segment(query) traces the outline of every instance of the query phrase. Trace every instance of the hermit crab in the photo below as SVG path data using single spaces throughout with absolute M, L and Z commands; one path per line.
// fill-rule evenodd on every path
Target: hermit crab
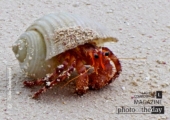
M 29 87 L 41 85 L 43 86 L 40 90 L 33 95 L 33 99 L 39 96 L 39 95 L 60 82 L 66 80 L 76 71 L 78 75 L 76 76 L 75 83 L 75 91 L 78 95 L 82 95 L 88 91 L 88 89 L 98 89 L 102 88 L 116 79 L 119 75 L 121 71 L 121 65 L 118 58 L 107 47 L 103 47 L 104 42 L 115 42 L 118 40 L 113 37 L 108 30 L 101 25 L 95 21 L 88 20 L 86 17 L 80 17 L 70 13 L 52 13 L 45 16 L 41 18 L 36 20 L 19 38 L 14 44 L 12 48 L 15 55 L 19 62 L 21 68 L 24 73 L 28 76 L 34 77 L 35 81 L 24 81 L 24 85 Z M 91 69 L 91 72 L 88 70 Z

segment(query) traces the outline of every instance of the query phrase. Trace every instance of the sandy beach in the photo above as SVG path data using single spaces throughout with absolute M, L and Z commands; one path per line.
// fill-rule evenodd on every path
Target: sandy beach
M 78 0 L 39 0 L 35 1 L 31 0 L 0 0 L 0 7 L 0 78 L 1 82 L 0 87 L 0 120 L 38 120 L 42 119 L 51 120 L 103 120 L 155 120 L 170 120 L 170 0 L 104 0 L 88 0 L 84 1 Z M 81 97 L 74 94 L 74 90 L 72 85 L 63 88 L 55 87 L 45 93 L 37 100 L 32 99 L 31 97 L 40 87 L 30 88 L 23 87 L 23 81 L 27 79 L 21 71 L 19 64 L 12 50 L 12 45 L 33 21 L 47 14 L 56 12 L 64 12 L 73 13 L 79 15 L 83 15 L 93 20 L 103 24 L 108 28 L 119 41 L 116 43 L 106 43 L 105 46 L 107 47 L 120 59 L 122 67 L 122 73 L 114 82 L 100 90 L 94 91 L 90 91 Z M 143 111 L 144 107 L 151 108 L 151 106 L 157 106 L 164 109 L 164 114 L 145 114 L 149 112 Z M 136 103 L 136 100 L 147 101 L 153 101 L 149 103 Z M 140 97 L 140 95 L 150 95 L 151 93 L 154 97 Z M 158 98 L 161 94 L 162 91 L 162 98 Z M 135 111 L 129 111 L 135 109 Z

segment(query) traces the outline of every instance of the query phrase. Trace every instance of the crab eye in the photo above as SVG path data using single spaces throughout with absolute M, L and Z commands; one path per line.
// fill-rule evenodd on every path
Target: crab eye
M 98 54 L 94 54 L 95 59 L 96 58 L 99 58 Z
M 109 56 L 110 53 L 109 52 L 105 52 L 104 54 L 105 56 Z

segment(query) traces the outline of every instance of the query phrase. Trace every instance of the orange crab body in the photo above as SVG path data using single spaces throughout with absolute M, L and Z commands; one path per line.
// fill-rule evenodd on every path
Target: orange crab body
M 78 46 L 77 48 L 69 50 L 57 56 L 61 63 L 56 69 L 54 73 L 36 81 L 25 81 L 24 84 L 26 86 L 30 86 L 28 87 L 39 85 L 44 85 L 44 87 L 34 94 L 33 98 L 37 97 L 40 94 L 53 86 L 58 83 L 70 77 L 74 70 L 75 71 L 79 74 L 79 75 L 77 79 L 76 80 L 76 88 L 75 92 L 80 95 L 82 95 L 87 92 L 88 89 L 98 89 L 102 88 L 113 81 L 118 76 L 121 71 L 121 65 L 118 59 L 108 48 L 104 47 L 97 47 L 96 45 L 87 43 L 86 44 Z M 94 69 L 92 73 L 88 73 L 85 65 L 89 65 L 93 67 Z

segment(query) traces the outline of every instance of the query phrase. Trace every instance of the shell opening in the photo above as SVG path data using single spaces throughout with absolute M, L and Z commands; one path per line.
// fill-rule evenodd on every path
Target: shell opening
M 105 46 L 103 45 L 107 42 L 114 42 L 112 43 L 118 42 L 118 39 L 113 37 L 108 37 L 104 38 L 94 39 L 93 42 L 94 42 L 99 46 Z

